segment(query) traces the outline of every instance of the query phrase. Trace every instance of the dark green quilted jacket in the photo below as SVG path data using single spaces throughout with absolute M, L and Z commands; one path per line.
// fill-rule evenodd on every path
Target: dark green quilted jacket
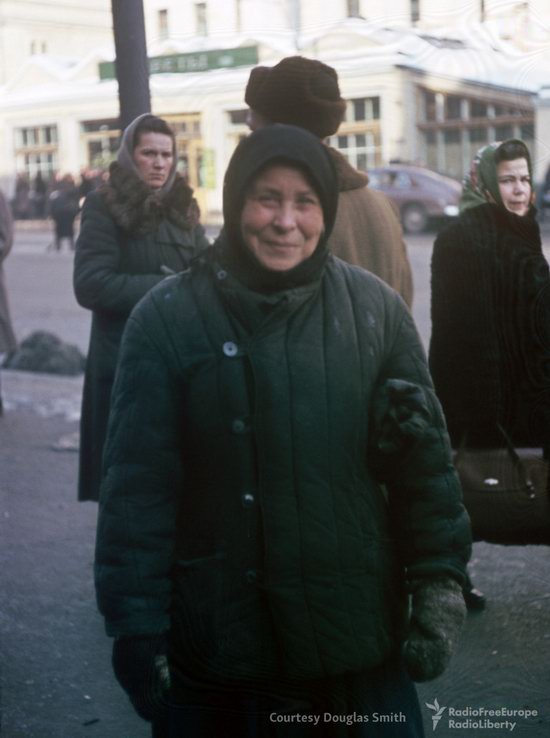
M 387 660 L 400 645 L 406 619 L 407 579 L 450 575 L 461 582 L 469 553 L 470 533 L 440 408 L 433 393 L 424 353 L 408 310 L 398 296 L 373 275 L 331 257 L 319 282 L 268 297 L 244 289 L 207 254 L 189 270 L 158 285 L 134 310 L 125 331 L 113 397 L 100 506 L 96 561 L 97 598 L 111 636 L 170 631 L 170 657 L 175 669 L 212 680 L 315 678 L 370 669 Z

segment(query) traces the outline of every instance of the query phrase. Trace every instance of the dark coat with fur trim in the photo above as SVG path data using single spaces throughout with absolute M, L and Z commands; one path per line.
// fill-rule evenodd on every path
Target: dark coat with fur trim
M 74 291 L 79 304 L 92 311 L 92 325 L 84 388 L 81 422 L 79 492 L 79 500 L 98 500 L 101 473 L 101 460 L 108 418 L 110 394 L 116 366 L 119 344 L 126 321 L 132 309 L 143 296 L 166 276 L 161 267 L 177 272 L 185 270 L 194 256 L 208 245 L 202 226 L 192 224 L 186 214 L 192 205 L 192 192 L 179 176 L 168 193 L 162 196 L 115 164 L 111 169 L 110 182 L 88 195 L 83 208 L 80 233 L 76 246 L 74 270 Z
M 383 194 L 367 187 L 368 177 L 354 169 L 338 151 L 329 147 L 339 178 L 340 191 L 336 221 L 328 243 L 330 250 L 337 256 L 348 262 L 362 267 L 374 273 L 398 292 L 410 307 L 413 299 L 413 287 L 411 267 L 408 258 L 398 214 L 393 203 Z
M 503 446 L 503 440 L 497 424 L 502 426 L 516 446 L 540 447 L 548 444 L 550 428 L 550 281 L 548 265 L 542 252 L 539 228 L 533 213 L 521 217 L 496 205 L 488 203 L 464 211 L 456 222 L 443 231 L 435 242 L 432 260 L 432 334 L 430 348 L 430 366 L 437 393 L 442 403 L 453 443 L 458 446 L 465 435 L 469 446 Z

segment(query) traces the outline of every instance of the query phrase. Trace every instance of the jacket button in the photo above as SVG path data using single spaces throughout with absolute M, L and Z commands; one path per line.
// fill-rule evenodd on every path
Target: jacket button
M 244 493 L 241 498 L 242 504 L 245 509 L 248 509 L 252 507 L 255 503 L 255 498 L 253 494 L 249 493 Z
M 238 346 L 233 342 L 229 341 L 224 343 L 222 349 L 224 354 L 228 357 L 235 357 L 238 352 Z
M 219 269 L 216 275 L 219 281 L 220 280 L 225 280 L 227 277 L 227 273 L 225 270 L 221 269 Z
M 245 578 L 247 583 L 251 585 L 256 584 L 257 580 L 257 572 L 254 570 L 248 570 L 245 574 Z
M 250 428 L 249 424 L 243 419 L 238 418 L 233 420 L 232 425 L 232 432 L 239 435 L 245 434 L 249 432 Z

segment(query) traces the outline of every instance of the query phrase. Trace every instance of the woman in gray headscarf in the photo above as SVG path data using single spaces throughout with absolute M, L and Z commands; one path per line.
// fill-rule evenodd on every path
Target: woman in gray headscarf
M 109 402 L 120 341 L 127 318 L 138 301 L 168 273 L 186 270 L 192 258 L 208 244 L 203 228 L 195 222 L 196 204 L 192 197 L 192 191 L 176 172 L 177 161 L 174 134 L 165 121 L 149 113 L 135 119 L 124 132 L 116 161 L 111 165 L 109 181 L 87 196 L 83 209 L 80 234 L 77 241 L 74 270 L 74 291 L 79 304 L 92 311 L 92 325 L 84 388 L 81 423 L 79 490 L 79 500 L 98 500 L 101 472 L 101 460 L 109 410 Z

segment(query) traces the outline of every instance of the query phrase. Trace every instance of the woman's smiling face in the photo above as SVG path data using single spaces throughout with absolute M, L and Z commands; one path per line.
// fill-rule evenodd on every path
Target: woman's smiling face
M 275 164 L 267 167 L 255 178 L 247 192 L 241 216 L 241 231 L 245 245 L 261 265 L 268 269 L 276 271 L 286 271 L 293 268 L 312 255 L 316 248 L 324 228 L 324 217 L 319 197 L 302 172 L 298 169 L 290 166 Z

